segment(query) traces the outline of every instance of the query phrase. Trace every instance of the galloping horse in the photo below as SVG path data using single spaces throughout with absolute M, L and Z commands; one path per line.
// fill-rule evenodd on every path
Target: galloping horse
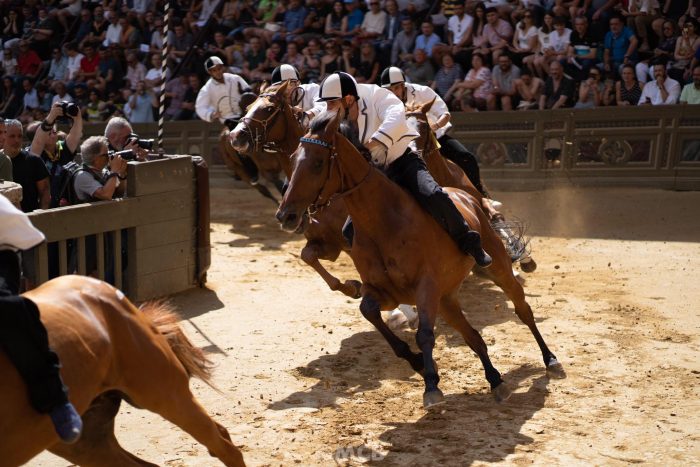
M 438 386 L 439 379 L 432 355 L 435 340 L 433 329 L 438 312 L 453 327 L 460 332 L 469 346 L 479 357 L 496 400 L 503 401 L 512 393 L 491 362 L 483 339 L 467 322 L 458 299 L 459 287 L 474 264 L 473 258 L 460 252 L 445 230 L 406 192 L 388 179 L 370 164 L 348 140 L 337 132 L 342 115 L 335 113 L 327 113 L 316 118 L 295 153 L 295 165 L 288 189 L 276 216 L 286 230 L 297 230 L 306 210 L 323 206 L 331 199 L 343 199 L 356 227 L 351 256 L 363 282 L 360 309 L 364 317 L 376 327 L 389 343 L 397 356 L 406 359 L 414 370 L 422 374 L 425 382 L 424 407 L 444 402 L 444 397 Z M 471 228 L 480 232 L 483 245 L 494 260 L 487 272 L 514 304 L 516 314 L 528 326 L 540 347 L 548 374 L 554 377 L 565 377 L 564 369 L 541 337 L 521 286 L 513 276 L 510 259 L 475 198 L 458 189 L 445 188 Z M 419 316 L 419 326 L 416 338 L 421 353 L 413 353 L 407 344 L 394 334 L 382 319 L 380 311 L 394 309 L 399 303 L 416 304 Z
M 524 227 L 520 223 L 507 221 L 503 215 L 492 207 L 490 200 L 486 199 L 474 186 L 461 168 L 456 164 L 441 155 L 439 144 L 430 127 L 427 115 L 435 100 L 433 100 L 415 108 L 407 108 L 406 117 L 410 125 L 414 126 L 419 136 L 413 143 L 415 149 L 425 161 L 428 168 L 435 179 L 442 186 L 447 186 L 462 189 L 476 199 L 488 218 L 492 226 L 503 242 L 512 261 L 520 261 L 523 272 L 533 272 L 538 266 L 529 253 L 528 241 L 523 236 Z
M 231 134 L 232 146 L 241 153 L 257 159 L 266 152 L 264 146 L 272 148 L 274 152 L 267 152 L 268 156 L 275 154 L 281 167 L 289 178 L 292 173 L 291 157 L 298 145 L 299 138 L 304 134 L 304 130 L 287 99 L 286 94 L 288 83 L 267 88 L 248 109 L 247 114 L 241 118 L 241 123 Z M 326 208 L 311 219 L 307 215 L 297 231 L 302 231 L 308 241 L 301 251 L 301 258 L 321 276 L 331 290 L 340 291 L 351 298 L 359 298 L 361 283 L 356 280 L 341 281 L 326 270 L 319 260 L 335 261 L 343 250 L 349 252 L 349 246 L 342 235 L 342 227 L 347 217 L 347 210 L 343 202 L 331 202 Z
M 70 390 L 70 400 L 82 415 L 84 424 L 83 434 L 77 443 L 71 445 L 60 443 L 49 417 L 35 412 L 29 404 L 24 383 L 4 353 L 0 352 L 0 370 L 3 380 L 0 390 L 0 464 L 14 466 L 23 464 L 43 450 L 47 449 L 75 464 L 98 467 L 155 466 L 122 449 L 114 435 L 114 421 L 122 398 L 137 407 L 153 411 L 181 428 L 207 447 L 211 455 L 216 457 L 227 466 L 241 467 L 245 465 L 241 452 L 232 443 L 226 429 L 211 419 L 189 390 L 189 377 L 196 376 L 208 383 L 210 378 L 208 361 L 201 351 L 194 347 L 176 324 L 177 319 L 166 305 L 150 303 L 138 310 L 118 289 L 95 279 L 82 276 L 61 276 L 24 294 L 38 305 L 42 320 L 47 329 L 51 346 L 61 359 L 63 380 Z
M 265 197 L 272 200 L 275 204 L 279 204 L 277 199 L 264 184 L 258 183 L 254 183 L 250 176 L 245 169 L 238 154 L 231 144 L 230 139 L 230 130 L 224 127 L 219 136 L 219 151 L 224 162 L 228 169 L 232 171 L 236 176 L 246 183 L 252 186 L 261 194 Z M 261 151 L 260 153 L 248 155 L 256 165 L 261 176 L 275 185 L 280 194 L 282 194 L 283 182 L 280 178 L 280 174 L 282 169 L 279 158 L 272 154 Z M 254 94 L 249 92 L 242 94 L 240 104 L 241 109 L 245 109 L 258 97 Z

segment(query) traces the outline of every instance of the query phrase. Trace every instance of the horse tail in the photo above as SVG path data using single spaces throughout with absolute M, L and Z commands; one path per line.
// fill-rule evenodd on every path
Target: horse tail
M 520 220 L 514 219 L 505 220 L 502 216 L 495 216 L 491 223 L 492 227 L 503 243 L 510 257 L 512 262 L 517 262 L 528 258 L 530 254 L 530 240 L 526 235 L 526 224 Z
M 194 346 L 183 332 L 178 323 L 178 318 L 171 305 L 163 301 L 149 301 L 140 306 L 140 310 L 149 320 L 157 332 L 165 337 L 171 349 L 185 369 L 189 377 L 195 376 L 216 390 L 211 381 L 211 373 L 212 363 L 201 349 Z

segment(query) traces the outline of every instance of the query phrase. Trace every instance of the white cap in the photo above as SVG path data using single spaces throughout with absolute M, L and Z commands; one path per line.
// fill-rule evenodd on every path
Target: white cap
M 283 64 L 273 70 L 271 80 L 273 84 L 278 84 L 285 81 L 290 80 L 299 80 L 299 76 L 297 71 L 295 67 L 291 65 L 287 64 Z
M 358 98 L 357 91 L 357 84 L 353 77 L 347 73 L 343 72 L 334 72 L 334 73 L 325 78 L 321 84 L 319 90 L 319 94 L 316 101 L 327 101 L 341 98 L 346 95 L 352 95 Z
M 205 67 L 207 71 L 219 65 L 224 65 L 223 61 L 217 56 L 212 56 L 208 58 L 207 58 L 205 62 Z

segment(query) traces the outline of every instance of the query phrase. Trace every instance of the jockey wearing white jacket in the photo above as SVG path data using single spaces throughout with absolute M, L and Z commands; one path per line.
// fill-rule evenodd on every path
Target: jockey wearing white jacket
M 237 119 L 241 114 L 239 102 L 242 94 L 251 88 L 242 77 L 235 74 L 224 73 L 224 66 L 222 61 L 219 57 L 213 56 L 206 59 L 205 66 L 211 77 L 200 90 L 197 97 L 195 107 L 197 115 L 204 121 L 211 122 L 218 120 L 223 123 L 230 119 Z
M 357 84 L 350 74 L 336 71 L 321 82 L 318 101 L 326 101 L 328 111 L 336 112 L 342 108 L 351 125 L 357 125 L 359 140 L 369 151 L 374 165 L 382 168 L 390 179 L 409 191 L 423 208 L 448 232 L 462 252 L 473 256 L 479 266 L 485 267 L 491 264 L 491 258 L 482 250 L 479 233 L 470 229 L 466 222 L 450 198 L 434 180 L 421 157 L 408 147 L 410 142 L 418 136 L 417 132 L 406 123 L 404 104 L 388 90 L 369 84 Z M 351 224 L 347 223 L 344 232 L 346 238 L 351 236 Z
M 399 67 L 387 67 L 381 75 L 381 85 L 389 90 L 402 100 L 407 107 L 412 108 L 419 107 L 435 99 L 427 115 L 430 126 L 435 133 L 441 146 L 440 151 L 443 156 L 456 163 L 465 173 L 473 184 L 484 196 L 489 197 L 481 181 L 478 163 L 475 156 L 458 141 L 447 134 L 452 127 L 450 121 L 451 117 L 448 107 L 441 97 L 430 87 L 406 82 L 405 74 Z

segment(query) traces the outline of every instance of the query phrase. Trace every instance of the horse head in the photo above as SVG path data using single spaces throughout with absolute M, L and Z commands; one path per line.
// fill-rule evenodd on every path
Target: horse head
M 293 114 L 288 101 L 288 82 L 281 85 L 267 87 L 254 102 L 247 107 L 246 113 L 235 128 L 230 133 L 230 143 L 237 152 L 250 156 L 260 156 L 264 152 L 279 152 L 279 147 L 284 145 L 287 141 L 289 133 L 287 126 L 288 119 L 293 119 Z
M 431 152 L 438 148 L 437 140 L 435 138 L 428 119 L 428 113 L 435 101 L 435 99 L 421 105 L 406 108 L 406 115 L 407 123 L 415 129 L 419 135 L 411 144 L 414 150 L 424 157 Z
M 336 143 L 338 135 L 338 130 L 342 116 L 338 113 L 327 112 L 318 116 L 312 121 L 308 132 L 300 139 L 300 143 L 292 157 L 294 164 L 288 187 L 282 202 L 277 212 L 276 217 L 284 230 L 294 231 L 298 228 L 304 214 L 310 206 L 315 210 L 319 207 L 328 204 L 332 195 L 341 189 L 340 171 L 332 171 L 333 162 L 336 158 Z

